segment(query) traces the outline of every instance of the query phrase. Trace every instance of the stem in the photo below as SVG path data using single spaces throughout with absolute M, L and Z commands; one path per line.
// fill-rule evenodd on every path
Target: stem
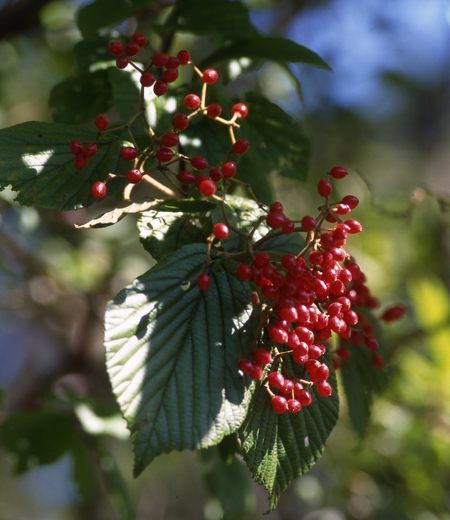
M 167 196 L 173 198 L 177 198 L 177 194 L 172 190 L 153 178 L 146 174 L 143 176 L 143 180 L 151 186 L 160 191 Z

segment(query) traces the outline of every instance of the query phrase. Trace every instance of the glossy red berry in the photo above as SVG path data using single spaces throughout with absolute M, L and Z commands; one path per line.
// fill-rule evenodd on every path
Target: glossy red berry
M 201 184 L 204 180 L 208 180 L 208 178 L 207 176 L 203 174 L 200 174 L 195 177 L 194 182 L 197 189 L 199 189 Z
M 249 374 L 254 370 L 254 366 L 252 362 L 251 361 L 246 359 L 243 359 L 238 362 L 238 369 L 245 374 Z
M 128 182 L 132 184 L 136 184 L 140 182 L 142 178 L 142 172 L 137 169 L 132 169 L 127 172 L 126 178 Z
M 166 133 L 168 134 L 164 134 L 161 138 L 161 143 L 164 147 L 171 148 L 177 146 L 179 143 L 179 138 L 177 134 L 173 133 Z
M 298 397 L 298 399 L 300 402 L 302 406 L 307 406 L 311 404 L 312 402 L 312 397 L 310 393 L 306 390 L 300 390 Z
M 76 155 L 74 159 L 74 165 L 77 170 L 81 170 L 83 169 L 87 166 L 88 162 L 87 158 L 82 153 L 77 155 Z
M 288 407 L 288 412 L 292 414 L 294 413 L 298 413 L 301 409 L 301 403 L 296 399 L 290 399 L 287 401 Z
M 274 202 L 270 205 L 269 210 L 270 213 L 283 213 L 284 208 L 281 202 L 275 201 L 277 202 Z
M 389 323 L 395 321 L 399 319 L 403 316 L 406 311 L 405 305 L 397 304 L 386 309 L 382 315 L 381 314 L 381 319 L 387 323 Z
M 214 183 L 210 180 L 204 180 L 200 185 L 199 190 L 203 196 L 208 197 L 213 195 L 216 191 L 216 187 Z
M 263 369 L 259 366 L 255 364 L 253 369 L 251 373 L 249 374 L 252 379 L 258 381 L 262 379 L 264 375 L 264 373 Z
M 93 143 L 88 143 L 84 146 L 83 153 L 87 158 L 93 157 L 97 152 L 97 146 Z
M 145 87 L 149 87 L 153 85 L 155 82 L 155 78 L 153 74 L 149 72 L 144 72 L 141 76 L 140 81 L 141 85 Z
M 105 130 L 108 128 L 109 122 L 108 118 L 107 116 L 103 114 L 100 114 L 96 116 L 95 121 L 95 126 L 100 130 Z
M 91 189 L 91 193 L 95 198 L 99 199 L 103 198 L 106 194 L 107 188 L 106 190 L 106 185 L 102 182 L 95 182 Z
M 181 65 L 187 65 L 190 60 L 190 53 L 186 50 L 181 50 L 177 53 L 177 57 L 179 60 Z
M 328 197 L 330 196 L 332 192 L 332 188 L 331 184 L 328 180 L 324 179 L 321 179 L 318 184 L 318 192 L 320 196 L 324 197 Z
M 273 229 L 278 229 L 282 228 L 282 226 L 286 219 L 284 215 L 280 213 L 269 213 L 266 218 L 266 221 L 268 226 Z
M 284 376 L 281 373 L 277 372 L 270 372 L 267 378 L 270 385 L 274 387 L 275 388 L 281 389 L 284 384 L 285 378 L 284 380 Z
M 233 116 L 236 112 L 238 114 L 238 118 L 244 118 L 247 116 L 248 112 L 248 107 L 243 103 L 238 103 L 233 106 L 231 111 Z
M 168 91 L 168 87 L 167 83 L 161 80 L 158 80 L 154 85 L 153 90 L 156 96 L 158 96 L 158 97 L 163 95 Z
M 172 57 L 169 57 L 167 62 L 165 65 L 166 69 L 178 69 L 178 68 L 180 65 L 180 60 L 176 57 L 170 56 Z
M 270 257 L 268 253 L 262 252 L 256 255 L 254 259 L 254 265 L 259 268 L 263 268 L 269 265 L 270 261 Z
M 116 64 L 117 68 L 121 69 L 125 69 L 128 66 L 129 62 L 128 58 L 125 56 L 121 56 L 116 60 Z
M 288 406 L 287 401 L 284 397 L 278 395 L 273 397 L 272 398 L 271 403 L 272 407 L 277 414 L 281 414 L 288 410 Z
M 375 368 L 379 369 L 383 369 L 384 368 L 386 364 L 386 360 L 385 359 L 382 355 L 378 354 L 374 354 L 371 359 L 372 364 Z
M 175 115 L 172 121 L 173 128 L 178 131 L 182 131 L 186 129 L 189 123 L 189 121 L 188 117 L 184 114 L 180 113 L 180 114 Z
M 217 81 L 218 77 L 218 72 L 213 69 L 207 69 L 207 70 L 203 72 L 202 78 L 205 84 L 213 84 Z
M 198 156 L 194 156 L 190 161 L 191 164 L 193 168 L 199 171 L 201 171 L 205 169 L 208 165 L 207 160 L 202 157 Z
M 246 264 L 239 264 L 237 268 L 237 274 L 240 279 L 244 281 L 250 279 L 252 275 L 252 270 L 250 266 Z
M 120 42 L 114 41 L 110 43 L 108 47 L 110 53 L 115 56 L 119 56 L 124 53 L 124 49 L 123 45 Z
M 131 43 L 138 45 L 140 47 L 141 47 L 145 46 L 147 42 L 146 38 L 143 34 L 139 33 L 134 33 L 131 37 Z
M 371 336 L 369 336 L 365 338 L 365 344 L 369 349 L 374 351 L 378 349 L 378 342 L 375 337 Z
M 162 77 L 163 82 L 168 83 L 166 84 L 172 83 L 178 79 L 179 75 L 179 71 L 176 69 L 168 69 L 163 72 Z
M 344 168 L 339 166 L 335 166 L 330 170 L 330 174 L 333 178 L 337 179 L 341 179 L 348 175 L 348 171 Z
M 221 170 L 218 168 L 212 168 L 209 172 L 209 176 L 214 182 L 218 182 L 223 178 L 223 174 Z
M 302 226 L 305 231 L 310 231 L 314 230 L 317 224 L 315 220 L 312 216 L 307 215 L 302 218 L 301 223 Z
M 326 381 L 321 381 L 323 382 L 319 382 L 316 386 L 317 391 L 321 396 L 325 397 L 329 397 L 332 393 L 332 388 L 330 384 Z
M 140 46 L 136 44 L 132 43 L 131 43 L 125 46 L 125 52 L 126 56 L 131 57 L 132 57 L 138 54 L 140 50 Z
M 120 152 L 120 154 L 121 158 L 127 161 L 129 161 L 133 160 L 137 157 L 138 153 L 138 151 L 133 147 L 123 147 Z
M 232 148 L 234 153 L 238 154 L 236 155 L 241 155 L 247 152 L 250 146 L 248 141 L 244 139 L 240 139 L 234 143 Z
M 70 150 L 73 154 L 77 155 L 83 152 L 83 145 L 80 141 L 76 140 L 72 140 L 69 145 Z
M 211 281 L 209 275 L 205 273 L 201 273 L 197 278 L 197 284 L 200 290 L 202 291 L 206 291 L 210 286 Z
M 157 160 L 163 163 L 168 162 L 172 159 L 174 155 L 173 151 L 167 148 L 161 148 L 156 152 L 156 156 Z
M 184 185 L 188 185 L 194 182 L 195 178 L 194 174 L 188 171 L 180 171 L 177 176 L 178 181 L 182 184 Z
M 160 68 L 165 66 L 168 60 L 168 56 L 164 53 L 158 53 L 153 56 L 152 61 L 153 65 Z
M 218 223 L 214 225 L 213 229 L 213 233 L 215 237 L 219 240 L 223 240 L 224 239 L 228 236 L 229 232 L 228 226 L 226 224 L 222 223 Z
M 264 349 L 256 349 L 253 353 L 253 358 L 254 362 L 258 364 L 263 366 L 268 364 L 272 362 L 273 361 L 272 357 L 268 351 Z
M 184 98 L 183 103 L 186 108 L 190 110 L 194 110 L 198 108 L 201 104 L 201 100 L 199 96 L 195 94 L 189 94 Z
M 283 234 L 288 235 L 293 233 L 295 226 L 294 222 L 290 220 L 286 220 L 282 225 L 282 230 Z
M 358 206 L 359 202 L 359 200 L 356 196 L 348 195 L 342 199 L 342 202 L 347 205 L 350 209 L 354 209 Z
M 235 176 L 236 172 L 236 163 L 234 162 L 226 162 L 222 167 L 222 173 L 224 177 L 229 178 Z
M 220 116 L 222 111 L 222 109 L 220 105 L 218 104 L 213 104 L 207 107 L 207 116 L 212 119 L 214 119 Z

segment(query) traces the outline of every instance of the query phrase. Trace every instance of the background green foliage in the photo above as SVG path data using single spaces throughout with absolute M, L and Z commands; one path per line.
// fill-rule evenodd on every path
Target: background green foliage
M 30 120 L 92 126 L 92 118 L 120 101 L 121 110 L 110 112 L 117 123 L 127 119 L 136 101 L 132 78 L 122 75 L 124 85 L 116 84 L 117 74 L 105 49 L 112 25 L 135 13 L 136 17 L 118 28 L 129 35 L 137 28 L 146 34 L 156 20 L 151 43 L 155 49 L 189 47 L 198 61 L 208 60 L 226 78 L 225 95 L 237 101 L 246 98 L 252 110 L 242 131 L 258 152 L 242 161 L 247 180 L 257 185 L 262 200 L 280 199 L 294 218 L 316 210 L 315 184 L 332 165 L 343 164 L 353 173 L 335 187 L 340 196 L 351 192 L 362 200 L 356 218 L 363 222 L 364 232 L 348 244 L 366 273 L 373 291 L 385 305 L 401 299 L 408 304 L 408 317 L 387 329 L 385 346 L 391 356 L 392 383 L 372 404 L 372 417 L 363 440 L 355 430 L 344 399 L 339 420 L 320 462 L 304 477 L 292 483 L 269 518 L 385 519 L 448 520 L 450 469 L 449 425 L 450 323 L 448 218 L 447 169 L 448 128 L 447 79 L 425 84 L 393 73 L 384 77 L 398 92 L 404 110 L 394 110 L 383 118 L 328 102 L 319 109 L 312 109 L 305 94 L 301 124 L 297 108 L 302 74 L 292 64 L 305 59 L 305 49 L 298 47 L 260 56 L 261 42 L 250 47 L 249 61 L 223 62 L 242 46 L 242 34 L 257 39 L 255 20 L 269 12 L 266 34 L 286 35 L 291 20 L 308 14 L 309 2 L 279 1 L 219 2 L 184 0 L 169 14 L 160 11 L 160 2 L 94 2 L 76 12 L 77 6 L 69 2 L 32 2 L 27 11 L 0 4 L 0 126 L 4 128 Z M 0 226 L 0 380 L 2 396 L 0 471 L 0 507 L 5 518 L 196 518 L 217 519 L 260 518 L 268 506 L 266 493 L 252 482 L 244 465 L 233 457 L 237 439 L 227 436 L 219 446 L 201 451 L 160 455 L 136 482 L 132 480 L 132 449 L 105 373 L 102 339 L 105 303 L 153 265 L 152 260 L 140 244 L 133 215 L 108 229 L 74 229 L 112 208 L 106 201 L 87 210 L 64 213 L 51 209 L 19 207 L 8 190 L 0 194 L 1 221 Z M 342 390 L 355 393 L 356 405 L 366 409 L 369 403 L 346 384 L 346 372 L 359 370 L 350 363 L 341 373 Z M 282 126 L 260 127 L 263 115 L 276 117 L 283 105 Z M 274 154 L 274 143 L 295 140 L 283 156 Z M 316 86 L 327 85 L 324 69 Z M 141 236 L 152 253 L 151 237 Z M 8 16 L 23 22 L 7 25 Z M 205 147 L 212 135 L 204 130 Z M 246 72 L 236 82 L 236 69 Z M 332 58 L 322 55 L 337 72 Z M 273 62 L 262 66 L 263 57 Z M 270 16 L 274 7 L 280 16 Z M 370 377 L 361 377 L 370 386 Z

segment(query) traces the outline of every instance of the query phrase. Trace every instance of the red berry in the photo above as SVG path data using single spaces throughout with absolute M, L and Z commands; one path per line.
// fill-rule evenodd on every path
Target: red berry
M 227 162 L 222 166 L 222 170 L 223 176 L 229 178 L 233 177 L 236 173 L 236 163 L 234 162 Z
M 264 371 L 263 370 L 260 366 L 256 365 L 254 365 L 253 371 L 249 374 L 252 379 L 258 381 L 262 379 L 264 375 Z
M 193 168 L 199 171 L 201 171 L 205 169 L 208 165 L 207 161 L 203 157 L 195 156 L 190 161 L 191 164 Z
M 140 33 L 134 33 L 131 37 L 131 43 L 138 45 L 140 47 L 141 47 L 145 46 L 147 41 L 144 35 Z
M 283 234 L 288 235 L 293 233 L 295 226 L 294 222 L 290 220 L 286 220 L 282 225 L 282 230 Z
M 289 379 L 285 379 L 283 386 L 281 387 L 281 391 L 285 394 L 290 394 L 293 392 L 294 388 L 294 383 L 290 380 Z
M 177 57 L 179 60 L 181 65 L 187 65 L 190 60 L 190 53 L 186 50 L 180 50 L 177 55 Z
M 405 306 L 400 304 L 397 304 L 386 309 L 382 315 L 381 314 L 381 319 L 386 322 L 389 323 L 397 320 L 402 317 L 406 310 Z
M 250 266 L 246 264 L 240 264 L 237 268 L 237 274 L 240 279 L 245 281 L 250 279 L 252 275 L 252 270 Z
M 165 147 L 170 148 L 174 147 L 179 144 L 179 138 L 177 134 L 173 133 L 166 133 L 168 134 L 164 134 L 161 138 L 161 144 Z
M 140 81 L 141 85 L 145 87 L 149 87 L 153 85 L 155 81 L 155 78 L 153 74 L 149 72 L 144 72 L 141 76 Z
M 288 407 L 287 400 L 283 397 L 278 395 L 273 397 L 271 401 L 272 407 L 277 414 L 281 414 L 287 411 Z
M 218 182 L 223 178 L 223 174 L 221 170 L 218 168 L 212 168 L 209 172 L 209 176 L 213 181 Z
M 91 192 L 94 197 L 98 199 L 103 198 L 106 194 L 107 188 L 106 190 L 106 185 L 102 182 L 95 182 L 91 189 Z
M 218 72 L 213 69 L 207 69 L 207 70 L 203 72 L 202 78 L 205 84 L 213 84 L 217 81 L 218 77 Z
M 320 196 L 324 197 L 328 197 L 330 196 L 332 192 L 332 188 L 331 184 L 328 180 L 324 179 L 321 179 L 318 184 L 318 192 Z
M 202 174 L 196 176 L 194 182 L 197 189 L 199 189 L 201 184 L 203 181 L 208 179 L 208 177 L 206 175 Z
M 287 401 L 288 407 L 288 412 L 292 414 L 293 413 L 298 413 L 301 409 L 301 404 L 298 400 L 294 399 L 290 399 Z
M 285 221 L 286 220 L 285 216 L 281 213 L 269 213 L 267 216 L 266 221 L 268 226 L 273 229 L 280 229 Z
M 349 229 L 348 233 L 352 234 L 356 234 L 362 231 L 362 225 L 357 221 L 353 219 L 349 219 L 344 222 L 344 224 L 346 224 L 349 228 Z
M 210 180 L 204 180 L 200 185 L 199 190 L 203 196 L 208 197 L 213 195 L 216 191 L 216 187 L 212 181 Z
M 350 195 L 346 195 L 342 200 L 343 203 L 349 206 L 350 209 L 354 209 L 358 206 L 359 202 L 359 200 L 357 197 Z
M 194 182 L 195 178 L 194 174 L 188 171 L 180 171 L 177 176 L 178 181 L 182 184 L 184 185 L 188 185 Z
M 166 69 L 178 69 L 178 68 L 180 65 L 180 59 L 179 61 L 178 57 L 175 57 L 171 56 L 173 57 L 169 57 L 167 62 L 165 65 Z
M 234 153 L 238 155 L 242 155 L 242 154 L 246 153 L 249 148 L 249 143 L 248 141 L 244 139 L 240 139 L 234 143 L 232 148 Z
M 180 114 L 175 115 L 172 121 L 173 128 L 178 131 L 182 131 L 186 129 L 189 123 L 189 121 L 188 117 L 184 114 L 180 113 Z
M 108 128 L 109 122 L 108 118 L 107 116 L 103 114 L 100 114 L 96 116 L 95 121 L 95 126 L 100 130 L 105 130 Z
M 164 67 L 168 60 L 168 56 L 164 53 L 158 53 L 153 56 L 152 61 L 153 65 L 157 67 Z
M 201 101 L 200 97 L 195 94 L 189 94 L 184 98 L 183 103 L 186 108 L 190 110 L 194 110 L 198 108 L 200 106 L 201 102 Z
M 82 153 L 77 155 L 76 155 L 74 159 L 74 165 L 77 170 L 81 170 L 83 169 L 87 166 L 88 162 L 87 158 Z
M 268 330 L 269 336 L 276 342 L 281 344 L 282 343 L 286 343 L 288 340 L 288 336 L 287 332 L 280 328 L 276 326 L 272 326 L 268 328 Z
M 348 173 L 346 169 L 337 165 L 330 170 L 330 174 L 333 178 L 337 179 L 341 179 L 345 177 Z
M 125 52 L 126 56 L 130 57 L 134 56 L 138 54 L 140 50 L 140 46 L 136 44 L 132 43 L 131 43 L 125 46 Z
M 138 152 L 135 148 L 131 147 L 123 147 L 120 152 L 120 154 L 121 158 L 127 161 L 129 161 L 133 160 L 137 157 L 138 153 Z
M 246 359 L 243 359 L 238 362 L 238 369 L 245 374 L 249 374 L 254 370 L 254 366 L 252 362 L 251 361 Z
M 229 232 L 228 226 L 226 224 L 222 223 L 218 223 L 214 225 L 213 229 L 213 233 L 215 237 L 219 240 L 223 240 L 224 239 L 228 236 Z
M 281 373 L 277 372 L 270 372 L 267 377 L 269 384 L 275 388 L 281 389 L 281 388 L 284 384 L 284 377 Z
M 375 337 L 371 336 L 369 336 L 365 338 L 365 344 L 369 349 L 374 351 L 378 349 L 378 342 Z
M 302 218 L 301 223 L 302 226 L 305 231 L 310 231 L 314 230 L 317 224 L 315 220 L 312 216 L 307 215 Z
M 264 268 L 264 267 L 269 265 L 270 261 L 270 257 L 268 253 L 262 252 L 256 255 L 254 259 L 254 265 L 259 268 Z
M 83 146 L 81 142 L 77 140 L 72 140 L 69 145 L 70 150 L 73 154 L 77 155 L 83 152 Z
M 281 259 L 281 264 L 285 269 L 290 270 L 296 265 L 296 260 L 294 255 L 290 254 L 285 254 Z
M 272 213 L 283 213 L 283 208 L 284 210 L 282 203 L 278 202 L 274 202 L 270 205 L 269 210 L 269 212 Z
M 128 66 L 129 62 L 128 58 L 125 56 L 121 56 L 116 60 L 116 64 L 117 68 L 121 69 L 125 69 Z
M 156 96 L 158 96 L 158 97 L 163 95 L 168 91 L 168 87 L 167 83 L 161 80 L 158 80 L 154 85 L 153 90 Z
M 336 353 L 342 360 L 346 360 L 350 358 L 351 356 L 351 350 L 346 347 L 340 347 L 336 352 Z
M 210 286 L 211 281 L 209 275 L 205 273 L 201 273 L 197 278 L 197 284 L 200 290 L 202 291 L 206 291 Z
M 114 41 L 115 42 L 111 42 L 108 47 L 110 53 L 115 56 L 119 56 L 124 53 L 124 48 L 122 44 L 120 42 Z
M 238 114 L 238 118 L 244 118 L 247 116 L 248 112 L 248 108 L 245 104 L 241 103 L 238 103 L 233 106 L 231 111 L 233 116 L 236 112 Z
M 325 397 L 329 397 L 332 393 L 332 388 L 330 384 L 326 381 L 321 381 L 323 382 L 319 382 L 316 386 L 317 391 L 321 396 Z
M 371 359 L 372 364 L 375 368 L 379 369 L 383 369 L 385 367 L 386 363 L 386 362 L 383 356 L 379 354 L 374 354 Z
M 163 163 L 168 162 L 172 159 L 174 155 L 173 151 L 167 148 L 160 148 L 156 153 L 156 157 L 159 161 Z
M 308 391 L 304 390 L 300 390 L 298 397 L 298 399 L 300 402 L 302 406 L 307 406 L 311 404 L 312 402 L 312 397 L 310 393 Z
M 85 157 L 89 158 L 94 156 L 97 152 L 97 146 L 93 143 L 87 143 L 84 147 L 83 152 L 85 156 Z
M 162 75 L 162 80 L 166 83 L 172 83 L 178 79 L 179 75 L 179 73 L 177 69 L 172 68 L 164 71 Z
M 256 349 L 253 353 L 253 358 L 254 362 L 258 364 L 263 366 L 268 364 L 272 362 L 273 361 L 272 357 L 268 351 L 264 349 Z
M 222 109 L 220 105 L 218 104 L 211 104 L 207 109 L 207 116 L 210 118 L 214 119 L 220 116 L 222 111 Z
M 132 169 L 127 172 L 126 178 L 128 182 L 132 184 L 136 184 L 140 182 L 142 178 L 142 172 L 137 169 Z

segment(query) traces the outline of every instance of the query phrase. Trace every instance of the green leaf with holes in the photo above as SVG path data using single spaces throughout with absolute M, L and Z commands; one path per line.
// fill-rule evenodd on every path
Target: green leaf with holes
M 271 405 L 271 398 L 263 385 L 257 385 L 250 406 L 248 415 L 239 431 L 244 457 L 255 480 L 265 486 L 269 493 L 269 510 L 273 511 L 282 492 L 293 479 L 306 473 L 322 454 L 327 440 L 338 419 L 339 405 L 336 379 L 329 354 L 328 353 L 319 360 L 326 362 L 330 368 L 329 382 L 334 390 L 329 398 L 321 397 L 314 389 L 311 391 L 313 398 L 312 404 L 303 408 L 296 414 L 284 413 L 280 415 L 276 414 Z M 293 366 L 288 357 L 284 357 L 288 370 L 299 378 L 302 374 L 302 368 L 298 365 Z
M 97 133 L 80 126 L 35 122 L 28 122 L 0 130 L 0 190 L 10 185 L 14 191 L 18 192 L 16 199 L 20 204 L 28 206 L 33 205 L 62 210 L 72 210 L 90 206 L 98 200 L 91 195 L 91 186 L 97 181 L 107 179 L 109 173 L 125 174 L 130 164 L 120 159 L 120 150 L 122 146 L 122 140 L 110 134 L 99 139 L 97 143 L 98 153 L 89 159 L 87 167 L 78 171 L 73 164 L 74 157 L 69 148 L 70 140 L 79 140 L 84 144 L 94 141 Z M 108 194 L 115 194 L 125 186 L 126 179 L 117 178 L 108 183 Z
M 250 396 L 248 379 L 240 377 L 237 367 L 238 357 L 250 349 L 252 339 L 250 327 L 251 293 L 248 285 L 237 278 L 235 262 L 212 262 L 208 271 L 211 278 L 211 287 L 202 293 L 195 280 L 205 270 L 206 246 L 202 244 L 192 244 L 184 247 L 135 280 L 133 284 L 120 292 L 107 308 L 105 323 L 105 343 L 108 371 L 112 387 L 132 435 L 135 456 L 134 473 L 138 476 L 154 457 L 162 453 L 177 450 L 202 448 L 217 444 L 227 435 L 236 431 L 244 420 Z
M 365 315 L 367 319 L 367 323 L 372 325 L 375 329 L 375 337 L 377 338 L 379 347 L 376 353 L 368 349 L 364 344 L 357 345 L 351 342 L 342 343 L 342 346 L 348 348 L 351 354 L 349 359 L 341 361 L 341 368 L 340 372 L 347 401 L 350 419 L 357 433 L 362 437 L 364 434 L 370 418 L 373 399 L 376 394 L 380 394 L 387 386 L 390 376 L 390 368 L 388 364 L 385 368 L 381 370 L 374 367 L 371 361 L 373 354 L 382 355 L 387 362 L 387 354 L 379 321 L 375 319 L 371 312 L 361 308 L 357 310 L 358 314 Z

